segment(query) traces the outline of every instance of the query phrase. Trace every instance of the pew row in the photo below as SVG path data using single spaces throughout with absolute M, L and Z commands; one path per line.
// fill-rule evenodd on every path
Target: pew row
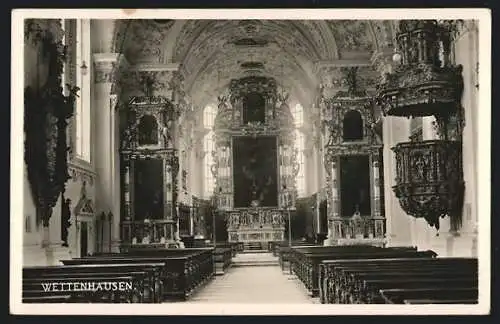
M 161 303 L 161 292 L 163 288 L 160 278 L 165 265 L 164 263 L 156 263 L 90 264 L 65 266 L 51 266 L 29 267 L 23 268 L 23 288 L 22 297 L 24 303 L 135 303 Z
M 417 252 L 415 248 L 411 247 L 407 248 L 384 248 L 372 246 L 363 246 L 336 246 L 322 247 L 318 246 L 302 247 L 292 247 L 289 251 L 290 272 L 296 275 L 313 297 L 318 297 L 320 288 L 318 283 L 320 263 L 324 260 L 349 259 L 378 258 L 391 258 L 408 257 L 412 258 L 421 257 L 434 257 L 437 255 L 432 251 L 427 251 Z
M 320 299 L 322 303 L 359 304 L 413 304 L 431 303 L 442 304 L 470 304 L 477 303 L 478 293 L 478 276 L 477 259 L 459 258 L 430 258 L 399 258 L 326 260 L 321 262 L 319 282 L 320 288 Z
M 160 279 L 162 283 L 162 296 L 163 300 L 181 299 L 185 300 L 199 289 L 215 275 L 216 268 L 215 259 L 217 255 L 213 248 L 205 249 L 155 249 L 149 250 L 145 249 L 131 250 L 125 253 L 95 256 L 61 261 L 66 265 L 112 264 L 133 263 L 156 262 L 162 262 L 164 266 Z M 225 250 L 226 255 L 232 255 L 230 250 Z

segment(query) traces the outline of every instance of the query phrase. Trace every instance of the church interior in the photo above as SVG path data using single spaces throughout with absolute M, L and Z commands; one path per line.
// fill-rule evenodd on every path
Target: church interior
M 477 125 L 479 89 L 479 22 L 471 20 L 180 20 L 154 19 L 27 19 L 24 24 L 24 160 L 23 303 L 75 302 L 112 303 L 218 302 L 358 304 L 368 303 L 411 304 L 475 304 L 478 298 Z M 134 290 L 92 292 L 85 290 L 41 291 L 40 282 L 66 283 L 75 280 L 94 282 L 105 280 L 133 283 Z

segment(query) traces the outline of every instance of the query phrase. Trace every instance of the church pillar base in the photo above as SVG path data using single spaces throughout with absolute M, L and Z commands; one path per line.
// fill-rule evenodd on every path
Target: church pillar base
M 120 253 L 121 241 L 119 240 L 113 240 L 111 246 L 111 253 Z
M 50 266 L 51 265 L 62 265 L 61 260 L 64 260 L 71 259 L 71 255 L 68 247 L 65 247 L 60 244 L 62 243 L 52 243 L 47 247 L 45 249 L 46 265 Z

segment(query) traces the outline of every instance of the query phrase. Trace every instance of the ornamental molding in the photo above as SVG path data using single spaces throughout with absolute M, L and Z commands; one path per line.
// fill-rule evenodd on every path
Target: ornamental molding
M 97 175 L 95 171 L 94 171 L 89 163 L 77 160 L 77 158 L 75 158 L 68 163 L 69 173 L 73 182 L 78 182 L 76 181 L 85 182 L 89 184 L 89 185 L 93 186 L 95 179 Z
M 139 63 L 141 64 L 137 64 L 130 66 L 129 71 L 136 72 L 152 72 L 171 71 L 178 71 L 180 67 L 180 63 L 157 64 L 159 63 Z
M 57 43 L 61 43 L 63 39 L 65 34 L 61 24 L 61 19 L 26 19 L 24 25 L 24 35 L 25 39 L 30 40 L 35 46 L 44 41 L 50 38 L 52 42 Z
M 94 77 L 95 83 L 115 83 L 119 74 L 120 73 L 128 69 L 129 65 L 127 60 L 122 54 L 116 53 L 93 53 L 93 59 L 95 70 Z
M 360 66 L 370 66 L 371 64 L 372 63 L 368 60 L 362 59 L 338 59 L 340 60 L 336 60 L 320 61 L 316 62 L 313 67 L 313 73 L 317 73 L 321 72 L 322 69 L 337 68 L 343 67 Z

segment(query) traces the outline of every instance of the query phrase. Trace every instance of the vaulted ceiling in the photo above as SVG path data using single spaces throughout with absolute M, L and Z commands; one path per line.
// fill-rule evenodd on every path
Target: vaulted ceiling
M 306 98 L 316 90 L 323 77 L 315 67 L 322 62 L 335 65 L 364 63 L 368 65 L 374 52 L 393 47 L 393 21 L 343 20 L 123 20 L 117 22 L 114 38 L 114 51 L 124 53 L 130 64 L 161 64 L 178 63 L 185 80 L 185 89 L 196 103 L 215 99 L 220 91 L 233 79 L 251 75 L 261 75 L 274 77 L 280 85 L 297 98 Z

